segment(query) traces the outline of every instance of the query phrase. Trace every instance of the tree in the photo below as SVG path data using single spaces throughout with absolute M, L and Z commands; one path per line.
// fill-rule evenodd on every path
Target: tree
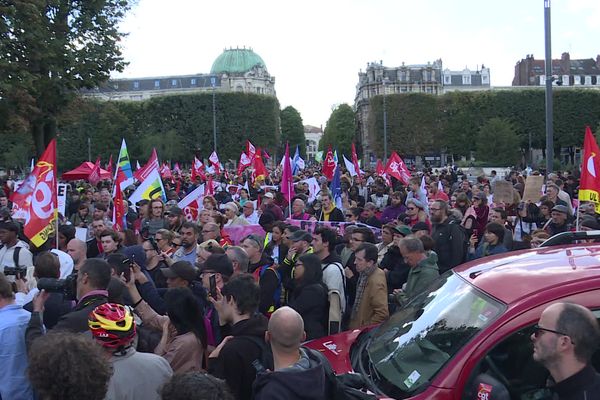
M 351 151 L 351 145 L 355 138 L 356 131 L 354 110 L 349 105 L 344 103 L 336 107 L 332 112 L 326 124 L 323 135 L 318 146 L 320 150 L 326 150 L 329 145 L 338 150 L 338 154 L 346 154 L 347 157 L 350 157 Z
M 477 159 L 497 165 L 506 165 L 510 166 L 514 165 L 518 162 L 520 155 L 520 151 L 519 138 L 512 123 L 506 119 L 498 118 L 491 118 L 484 123 L 480 128 L 477 138 Z
M 152 148 L 156 148 L 158 159 L 166 161 L 176 161 L 190 159 L 182 137 L 177 131 L 171 129 L 162 135 L 156 134 L 152 134 L 145 136 L 142 140 L 144 152 L 150 155 Z
M 0 104 L 0 109 L 8 110 L 9 117 L 4 124 L 5 129 L 29 131 L 33 138 L 37 153 L 41 154 L 50 140 L 57 136 L 57 115 L 72 101 L 79 89 L 91 89 L 108 80 L 111 71 L 122 71 L 125 65 L 118 43 L 123 35 L 116 27 L 130 7 L 131 0 L 14 0 L 0 2 Z
M 289 106 L 280 111 L 281 127 L 281 155 L 285 150 L 285 146 L 286 142 L 289 142 L 290 151 L 292 155 L 297 145 L 299 148 L 300 154 L 304 159 L 306 151 L 306 142 L 303 123 L 300 113 L 292 106 Z

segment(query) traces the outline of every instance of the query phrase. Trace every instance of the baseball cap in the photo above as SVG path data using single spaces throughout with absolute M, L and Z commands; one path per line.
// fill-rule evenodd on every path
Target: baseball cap
M 569 214 L 568 209 L 566 206 L 562 205 L 557 205 L 552 208 L 552 211 L 554 211 L 566 214 L 567 215 Z
M 168 268 L 161 268 L 161 273 L 167 278 L 174 278 L 178 277 L 183 279 L 189 282 L 191 282 L 197 279 L 197 270 L 190 262 L 186 261 L 177 261 Z
M 229 210 L 237 213 L 239 210 L 237 206 L 234 202 L 228 202 L 221 207 L 224 209 L 229 209 Z
M 229 257 L 225 254 L 211 254 L 204 263 L 200 264 L 199 265 L 200 272 L 211 271 L 218 273 L 225 276 L 231 276 L 233 273 L 233 265 Z
M 394 228 L 395 232 L 395 233 L 402 234 L 400 235 L 406 236 L 410 235 L 412 233 L 410 228 L 408 226 L 404 225 L 398 225 Z
M 274 194 L 272 192 L 268 192 L 266 193 L 265 193 L 264 197 L 272 199 L 274 199 Z
M 168 215 L 180 216 L 183 215 L 183 210 L 177 206 L 172 206 L 167 212 Z
M 312 243 L 313 238 L 311 234 L 307 232 L 302 230 L 299 230 L 295 232 L 288 238 L 293 242 L 303 241 L 307 241 L 308 243 Z
M 411 229 L 412 232 L 422 231 L 426 231 L 429 232 L 429 226 L 424 222 L 417 222 Z

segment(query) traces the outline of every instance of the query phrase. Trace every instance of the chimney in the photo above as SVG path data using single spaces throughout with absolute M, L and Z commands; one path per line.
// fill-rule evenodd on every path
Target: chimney
M 596 65 L 599 69 L 600 67 L 600 55 L 597 55 L 596 60 Z

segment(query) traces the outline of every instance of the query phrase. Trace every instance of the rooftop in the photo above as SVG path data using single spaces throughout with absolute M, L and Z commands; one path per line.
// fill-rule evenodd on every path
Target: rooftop
M 231 48 L 229 49 L 225 49 L 223 53 L 217 57 L 212 66 L 210 73 L 213 74 L 227 73 L 231 74 L 244 73 L 249 71 L 257 65 L 266 69 L 266 65 L 260 56 L 254 52 L 251 48 L 245 49 L 247 48 Z

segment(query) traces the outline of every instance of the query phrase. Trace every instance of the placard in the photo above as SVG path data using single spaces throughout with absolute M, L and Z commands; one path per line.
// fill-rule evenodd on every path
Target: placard
M 494 203 L 498 204 L 499 203 L 503 203 L 508 205 L 514 203 L 513 187 L 512 183 L 504 180 L 499 180 L 494 183 L 494 188 L 493 199 Z
M 532 176 L 534 175 L 526 177 L 524 192 L 522 201 L 526 202 L 528 201 L 534 203 L 539 201 L 542 194 L 542 188 L 544 181 L 544 177 L 540 175 L 541 176 Z
M 67 188 L 67 184 L 62 183 L 58 183 L 60 184 L 57 184 L 57 205 L 58 211 L 61 215 L 65 216 L 66 206 Z

